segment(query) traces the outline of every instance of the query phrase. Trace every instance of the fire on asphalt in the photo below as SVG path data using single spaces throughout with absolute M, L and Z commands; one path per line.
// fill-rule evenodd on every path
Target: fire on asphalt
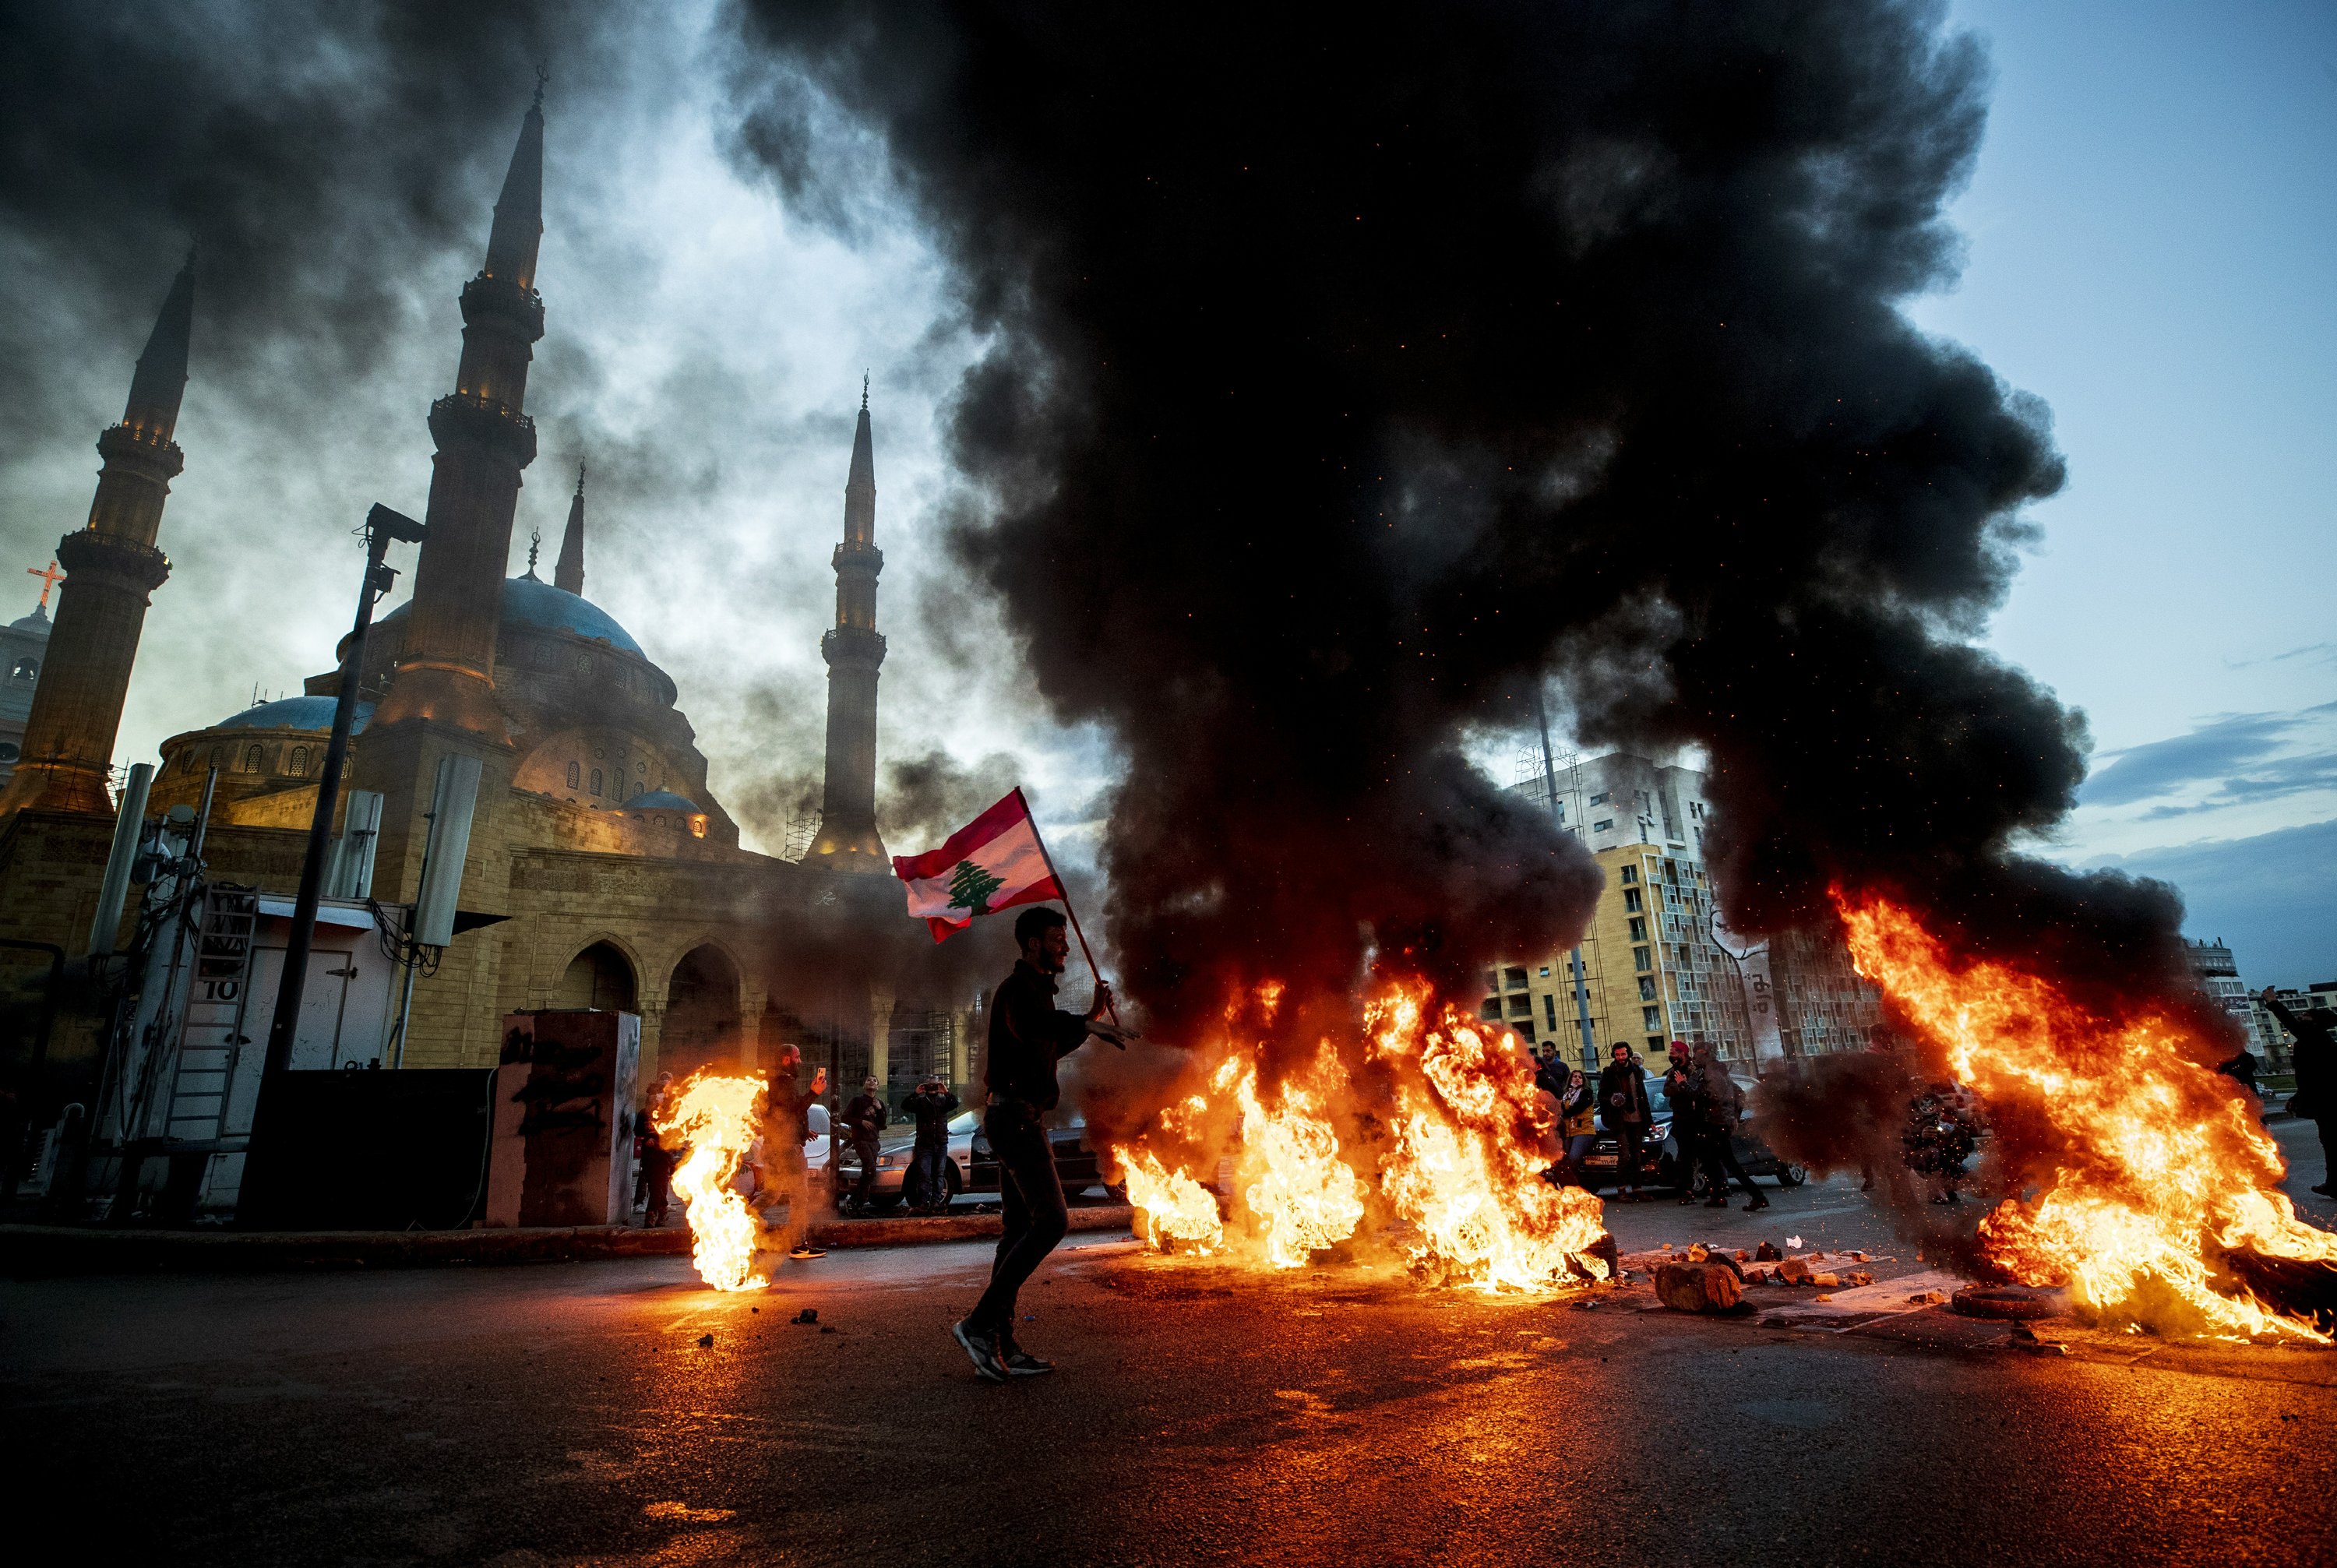
M 1824 1317 L 1811 1291 L 1754 1288 L 1755 1313 L 1726 1319 L 1663 1311 L 1644 1287 L 1539 1298 L 1431 1289 L 1376 1268 L 1261 1272 L 1080 1235 L 1025 1290 L 1022 1338 L 1061 1363 L 1057 1376 L 1001 1389 L 976 1382 L 944 1330 L 978 1291 L 989 1258 L 983 1243 L 836 1253 L 784 1267 L 768 1292 L 715 1293 L 679 1258 L 502 1269 L 25 1280 L 0 1286 L 0 1338 L 16 1487 L 122 1560 L 188 1563 L 859 1563 L 2195 1562 L 2323 1562 L 2337 1455 L 2303 1436 L 2337 1426 L 2337 1355 L 2320 1348 L 2195 1345 L 2047 1324 L 2032 1342 L 1937 1307 Z M 1800 1234 L 1806 1249 L 1868 1252 L 1879 1289 L 1920 1272 L 1850 1179 L 1779 1193 L 1766 1214 L 1609 1201 L 1609 1218 L 1627 1257 L 1674 1241 L 1733 1249 Z M 2309 1127 L 2282 1122 L 2293 1194 L 2327 1224 Z M 1032 1504 L 1007 1524 L 983 1504 L 1004 1484 Z

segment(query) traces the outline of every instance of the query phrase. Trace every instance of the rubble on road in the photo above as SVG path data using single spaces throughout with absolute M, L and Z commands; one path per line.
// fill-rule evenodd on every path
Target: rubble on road
M 1704 1313 L 1722 1313 L 1738 1308 L 1743 1301 L 1743 1290 L 1736 1269 L 1724 1260 L 1659 1264 L 1655 1272 L 1656 1293 L 1664 1306 L 1674 1310 Z

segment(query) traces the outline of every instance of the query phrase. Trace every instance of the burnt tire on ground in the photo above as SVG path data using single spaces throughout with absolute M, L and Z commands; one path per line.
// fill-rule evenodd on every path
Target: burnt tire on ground
M 2068 1297 L 2062 1290 L 2016 1285 L 1972 1285 L 1955 1290 L 1949 1302 L 1952 1310 L 1966 1317 L 2004 1320 L 2025 1320 L 2063 1315 L 2068 1309 Z

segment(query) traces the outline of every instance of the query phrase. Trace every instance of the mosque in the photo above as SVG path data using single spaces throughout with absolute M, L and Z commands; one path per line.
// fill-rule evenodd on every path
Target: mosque
M 506 573 L 521 476 L 536 454 L 525 383 L 545 311 L 534 282 L 541 222 L 544 124 L 540 94 L 525 115 L 494 211 L 483 269 L 462 290 L 463 345 L 455 387 L 429 407 L 435 467 L 411 600 L 376 622 L 355 669 L 359 701 L 344 788 L 381 797 L 370 896 L 385 906 L 414 900 L 440 760 L 469 756 L 483 767 L 453 942 L 416 985 L 401 1063 L 416 1068 L 494 1063 L 504 1014 L 526 1008 L 599 1006 L 640 1014 L 642 1079 L 729 1055 L 752 1064 L 781 1038 L 851 1042 L 846 1063 L 888 1080 L 935 1073 L 963 1083 L 972 1018 L 946 1002 L 902 1001 L 880 980 L 847 998 L 828 985 L 815 1006 L 794 995 L 774 926 L 902 911 L 875 813 L 876 690 L 886 643 L 876 629 L 875 475 L 865 385 L 848 461 L 835 623 L 822 639 L 829 673 L 826 776 L 820 828 L 798 861 L 751 852 L 716 795 L 674 681 L 617 621 L 586 597 L 586 483 L 580 468 L 552 579 Z M 0 684 L 0 723 L 15 769 L 0 796 L 0 936 L 86 951 L 115 812 L 110 762 L 146 608 L 170 571 L 157 543 L 165 499 L 184 459 L 174 438 L 193 308 L 192 258 L 176 279 L 137 368 L 122 421 L 100 436 L 103 466 L 89 522 L 57 547 L 64 574 L 53 626 L 41 611 L 6 629 L 7 652 L 26 680 Z M 212 877 L 281 895 L 296 887 L 348 644 L 332 669 L 307 679 L 304 691 L 174 734 L 164 742 L 147 815 L 196 804 L 215 777 L 207 858 Z

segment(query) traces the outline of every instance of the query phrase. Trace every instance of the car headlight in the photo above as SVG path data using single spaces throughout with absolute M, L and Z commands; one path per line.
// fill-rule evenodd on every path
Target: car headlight
M 1667 1122 L 1652 1123 L 1652 1136 L 1654 1142 L 1660 1142 L 1667 1141 L 1670 1135 L 1671 1124 Z

